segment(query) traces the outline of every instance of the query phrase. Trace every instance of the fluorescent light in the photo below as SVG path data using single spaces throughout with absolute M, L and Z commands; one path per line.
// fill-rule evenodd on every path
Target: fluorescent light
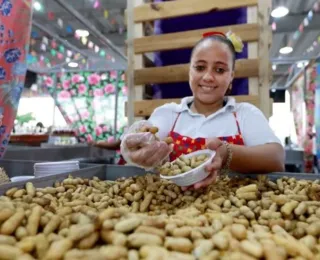
M 88 37 L 89 36 L 89 32 L 86 30 L 81 29 L 77 29 L 76 32 L 75 32 L 78 37 Z
M 41 11 L 42 10 L 42 6 L 40 2 L 36 1 L 33 3 L 34 10 L 35 9 L 37 11 Z
M 300 61 L 302 62 L 298 62 L 297 65 L 298 68 L 301 68 L 307 65 L 308 65 L 308 61 Z
M 293 50 L 293 48 L 289 46 L 287 46 L 282 48 L 278 51 L 282 54 L 288 54 L 292 52 Z
M 69 64 L 68 62 L 68 66 L 74 68 L 78 67 L 78 63 L 74 62 L 70 62 Z
M 289 9 L 288 8 L 283 6 L 280 6 L 276 8 L 271 12 L 271 16 L 275 18 L 280 18 L 285 16 L 289 13 Z

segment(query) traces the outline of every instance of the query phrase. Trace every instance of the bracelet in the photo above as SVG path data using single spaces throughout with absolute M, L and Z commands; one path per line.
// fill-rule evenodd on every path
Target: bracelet
M 227 151 L 227 159 L 225 163 L 221 169 L 220 172 L 221 175 L 227 175 L 229 172 L 230 165 L 232 160 L 233 154 L 231 147 L 229 143 L 225 141 L 223 141 L 223 143 L 226 147 Z

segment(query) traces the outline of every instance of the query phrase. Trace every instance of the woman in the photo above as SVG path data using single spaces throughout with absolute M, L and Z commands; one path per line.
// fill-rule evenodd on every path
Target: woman
M 249 103 L 236 103 L 234 99 L 225 95 L 230 92 L 234 75 L 236 51 L 241 51 L 243 46 L 241 40 L 233 34 L 225 34 L 214 32 L 205 35 L 194 47 L 191 56 L 189 75 L 189 83 L 194 96 L 183 98 L 180 104 L 167 104 L 158 108 L 153 112 L 148 121 L 141 121 L 132 125 L 128 131 L 123 137 L 121 145 L 121 151 L 125 160 L 131 164 L 143 167 L 154 167 L 160 164 L 169 156 L 171 161 L 183 154 L 206 148 L 214 150 L 218 152 L 207 170 L 211 173 L 206 179 L 194 185 L 195 189 L 204 187 L 214 182 L 219 171 L 228 170 L 244 173 L 263 173 L 284 171 L 284 150 L 279 139 L 275 135 L 270 128 L 267 120 L 259 109 Z M 170 135 L 173 140 L 173 145 L 168 145 L 162 141 L 158 141 L 149 133 L 138 133 L 138 129 L 145 124 L 159 127 L 158 135 L 161 140 Z

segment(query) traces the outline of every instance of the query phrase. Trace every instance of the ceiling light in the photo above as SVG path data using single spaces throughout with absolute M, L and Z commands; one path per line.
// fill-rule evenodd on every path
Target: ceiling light
M 282 48 L 278 51 L 282 54 L 288 54 L 292 52 L 293 50 L 293 48 L 289 46 L 287 46 Z
M 273 64 L 272 66 L 272 70 L 276 70 L 277 66 L 278 65 Z
M 285 16 L 289 13 L 289 9 L 288 8 L 283 6 L 280 6 L 276 8 L 271 12 L 271 16 L 275 18 L 280 18 Z
M 33 3 L 34 10 L 35 9 L 37 11 L 41 11 L 42 10 L 42 6 L 40 2 L 36 1 Z
M 81 29 L 77 29 L 76 32 L 75 32 L 78 37 L 88 37 L 89 36 L 89 32 L 86 30 Z
M 69 64 L 68 62 L 68 66 L 72 68 L 74 68 L 78 67 L 78 63 L 74 62 L 70 62 Z
M 302 62 L 298 62 L 297 65 L 298 68 L 303 68 L 303 67 L 308 65 L 308 61 L 300 61 Z

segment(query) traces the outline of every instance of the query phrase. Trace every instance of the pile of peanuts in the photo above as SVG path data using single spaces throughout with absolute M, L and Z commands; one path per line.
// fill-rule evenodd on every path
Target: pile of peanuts
M 180 174 L 185 173 L 199 166 L 209 159 L 208 155 L 203 154 L 203 155 L 194 156 L 190 158 L 186 158 L 185 155 L 182 155 L 174 161 L 172 162 L 166 162 L 162 165 L 158 166 L 156 170 L 162 175 L 165 176 L 175 176 Z M 154 135 L 156 140 L 160 140 L 157 135 L 157 134 L 159 130 L 157 127 L 150 127 L 144 126 L 139 129 L 139 132 L 149 132 Z M 172 144 L 174 140 L 170 137 L 166 137 L 163 141 L 167 143 L 168 144 Z
M 209 159 L 209 156 L 205 154 L 200 154 L 202 155 L 193 156 L 190 158 L 186 158 L 185 155 L 182 155 L 172 162 L 167 162 L 164 164 L 158 169 L 160 174 L 166 176 L 175 176 L 180 174 L 185 173 L 193 169 L 198 167 Z
M 223 177 L 214 184 L 203 189 L 182 191 L 179 187 L 154 175 L 148 174 L 143 176 L 121 179 L 114 181 L 102 181 L 97 178 L 85 179 L 69 177 L 61 182 L 56 182 L 53 187 L 35 188 L 30 181 L 26 184 L 24 189 L 13 188 L 7 191 L 5 195 L 0 197 L 0 259 L 15 259 L 19 260 L 40 259 L 90 260 L 153 259 L 186 260 L 193 259 L 208 260 L 223 259 L 250 260 L 256 259 L 277 260 L 290 259 L 295 260 L 310 259 L 320 259 L 320 188 L 319 181 L 310 181 L 284 177 L 274 182 L 262 177 L 255 180 Z

